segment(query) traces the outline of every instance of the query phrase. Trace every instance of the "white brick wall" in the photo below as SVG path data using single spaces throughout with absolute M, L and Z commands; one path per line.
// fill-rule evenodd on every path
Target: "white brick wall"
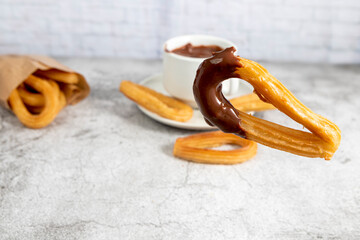
M 327 62 L 336 63 L 360 63 L 360 0 L 203 0 L 55 0 L 0 0 L 0 54 L 11 53 L 28 53 L 47 54 L 57 56 L 90 56 L 150 58 L 160 58 L 162 43 L 167 39 L 177 35 L 193 33 L 210 34 L 224 37 L 236 43 L 242 56 L 258 60 Z

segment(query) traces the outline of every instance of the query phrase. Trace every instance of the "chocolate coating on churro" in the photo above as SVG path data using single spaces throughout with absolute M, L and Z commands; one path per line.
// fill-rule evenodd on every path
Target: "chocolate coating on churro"
M 193 87 L 193 91 L 196 102 L 207 123 L 214 125 L 224 132 L 231 133 L 236 133 L 242 136 L 246 136 L 240 125 L 239 113 L 223 95 L 222 92 L 222 82 L 230 78 L 240 78 L 239 74 L 236 73 L 236 68 L 242 67 L 238 59 L 234 54 L 236 50 L 233 46 L 215 54 L 213 56 L 203 61 L 199 67 L 196 76 Z

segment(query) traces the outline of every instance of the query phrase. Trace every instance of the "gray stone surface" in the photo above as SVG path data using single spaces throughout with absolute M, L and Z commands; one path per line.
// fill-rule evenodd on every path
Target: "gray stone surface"
M 161 63 L 157 61 L 136 61 L 101 59 L 59 59 L 65 64 L 85 74 L 92 88 L 89 98 L 77 105 L 64 109 L 52 124 L 45 129 L 33 130 L 23 127 L 9 111 L 0 108 L 0 239 L 239 239 L 360 239 L 360 165 L 359 161 L 360 109 L 360 66 L 336 66 L 263 63 L 276 76 L 301 100 L 316 112 L 325 116 L 338 124 L 342 131 L 342 144 L 331 161 L 305 158 L 260 146 L 256 158 L 243 164 L 232 166 L 216 166 L 191 163 L 172 157 L 172 149 L 175 138 L 194 133 L 169 127 L 158 123 L 142 114 L 135 105 L 118 92 L 119 83 L 123 78 L 138 82 L 148 76 L 161 71 Z M 299 127 L 288 118 L 276 111 L 259 114 L 263 118 L 290 126 Z

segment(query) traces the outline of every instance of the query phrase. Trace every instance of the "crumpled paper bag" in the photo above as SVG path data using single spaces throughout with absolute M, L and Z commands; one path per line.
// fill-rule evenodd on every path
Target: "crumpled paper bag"
M 38 70 L 46 70 L 55 69 L 60 70 L 66 72 L 76 73 L 79 77 L 79 83 L 76 85 L 79 87 L 79 91 L 74 92 L 70 93 L 64 93 L 67 100 L 67 104 L 71 104 L 72 105 L 77 103 L 86 97 L 87 97 L 90 91 L 90 88 L 84 77 L 80 74 L 69 68 L 59 63 L 55 60 L 51 58 L 45 56 L 33 55 L 2 55 L 0 58 L 0 105 L 6 108 L 10 108 L 7 101 L 12 91 L 20 85 L 27 77 L 33 73 Z

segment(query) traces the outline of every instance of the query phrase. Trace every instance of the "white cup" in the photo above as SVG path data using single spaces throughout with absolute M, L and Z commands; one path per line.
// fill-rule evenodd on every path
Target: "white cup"
M 179 99 L 193 107 L 197 107 L 193 94 L 193 84 L 196 74 L 196 72 L 199 66 L 206 58 L 198 58 L 179 55 L 171 52 L 173 50 L 189 43 L 196 46 L 199 45 L 216 45 L 224 49 L 228 47 L 235 46 L 232 42 L 221 38 L 205 35 L 184 35 L 167 40 L 163 47 L 163 85 L 167 92 L 174 97 Z M 239 85 L 238 79 L 230 79 L 222 83 L 223 85 L 222 91 L 225 96 L 230 97 L 238 91 Z

